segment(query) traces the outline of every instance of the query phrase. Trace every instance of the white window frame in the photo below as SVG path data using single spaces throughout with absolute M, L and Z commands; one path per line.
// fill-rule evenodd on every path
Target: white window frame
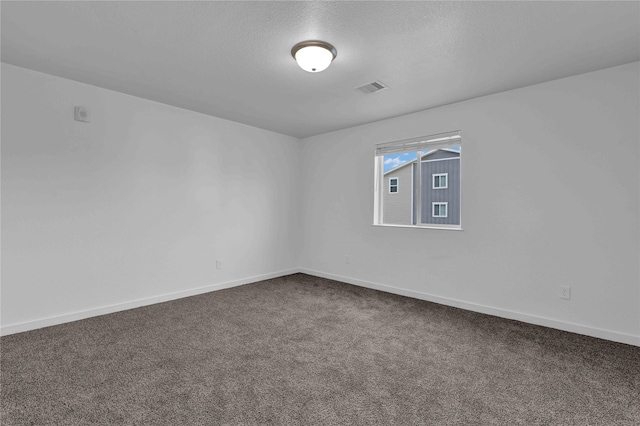
M 399 178 L 397 177 L 389 177 L 389 182 L 388 193 L 391 194 L 397 194 L 399 191 Z M 397 191 L 393 192 L 391 190 L 392 186 L 395 186 L 396 190 Z M 395 179 L 396 180 L 396 184 L 394 185 L 391 184 L 391 181 Z
M 449 149 L 456 147 L 462 148 L 462 138 L 460 130 L 428 136 L 424 136 L 379 144 L 375 145 L 375 156 L 374 167 L 375 173 L 373 198 L 374 202 L 373 217 L 373 225 L 386 227 L 454 230 L 462 230 L 462 204 L 463 178 L 462 155 L 456 158 L 449 158 L 441 160 L 460 160 L 460 174 L 458 184 L 460 188 L 458 203 L 459 207 L 457 220 L 459 224 L 445 224 L 421 223 L 418 218 L 422 217 L 421 204 L 422 190 L 411 189 L 413 202 L 412 215 L 412 224 L 415 217 L 417 223 L 408 225 L 384 223 L 384 191 L 389 189 L 385 187 L 384 157 L 391 154 L 413 152 L 417 153 L 419 160 L 417 164 L 427 161 L 436 161 L 434 160 L 421 160 L 424 155 L 435 149 Z M 422 183 L 422 167 L 417 167 L 412 182 L 413 187 L 414 179 Z M 447 204 L 447 217 L 449 217 L 449 210 Z M 447 188 L 449 180 L 447 175 Z
M 448 202 L 432 202 L 432 217 L 435 218 L 448 218 L 448 214 L 449 210 L 448 207 Z M 441 206 L 445 207 L 446 214 L 444 215 L 440 215 L 442 214 L 436 215 L 435 212 L 436 206 L 439 206 L 438 210 L 441 211 Z
M 448 189 L 448 184 L 449 180 L 448 177 L 448 173 L 436 173 L 432 174 L 432 189 Z M 445 177 L 445 179 L 446 185 L 442 186 L 436 186 L 436 180 L 437 176 L 438 178 Z M 441 183 L 442 179 L 438 179 L 439 183 Z

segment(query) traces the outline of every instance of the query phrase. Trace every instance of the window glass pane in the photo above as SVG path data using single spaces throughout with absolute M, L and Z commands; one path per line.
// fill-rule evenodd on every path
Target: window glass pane
M 404 141 L 392 142 L 376 145 L 376 187 L 374 223 L 379 224 L 395 224 L 411 226 L 431 225 L 460 226 L 460 177 L 461 141 L 458 131 L 455 138 L 445 135 L 439 138 L 425 137 L 419 140 L 438 140 L 437 143 L 420 143 L 418 147 Z M 448 144 L 448 138 L 457 145 Z M 402 181 L 402 191 L 400 191 L 399 181 Z

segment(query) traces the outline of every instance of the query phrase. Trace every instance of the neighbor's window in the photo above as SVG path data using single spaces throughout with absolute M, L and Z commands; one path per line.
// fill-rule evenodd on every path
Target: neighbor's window
M 448 217 L 447 210 L 448 203 L 446 202 L 433 202 L 432 205 L 432 217 L 440 218 L 444 218 Z
M 374 225 L 386 225 L 457 229 L 461 229 L 461 176 L 460 172 L 462 139 L 460 131 L 440 134 L 381 144 L 376 146 L 375 163 Z M 403 190 L 399 191 L 399 180 L 403 180 Z
M 398 178 L 394 177 L 395 178 L 389 178 L 389 193 L 397 193 L 398 191 Z
M 447 181 L 448 173 L 443 173 L 441 174 L 434 174 L 432 175 L 433 179 L 432 180 L 433 184 L 432 188 L 435 189 L 447 189 L 448 185 L 447 186 Z

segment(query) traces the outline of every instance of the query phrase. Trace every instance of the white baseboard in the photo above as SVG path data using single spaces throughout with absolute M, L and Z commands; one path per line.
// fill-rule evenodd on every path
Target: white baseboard
M 575 324 L 518 312 L 468 302 L 395 287 L 383 284 L 366 281 L 304 268 L 300 268 L 297 272 L 329 279 L 363 287 L 382 291 L 463 309 L 504 318 L 575 333 L 636 346 L 640 346 L 640 336 L 633 335 Z
M 468 302 L 386 285 L 304 268 L 292 268 L 292 269 L 235 280 L 151 297 L 142 299 L 69 313 L 0 327 L 0 335 L 3 336 L 37 329 L 140 307 L 210 292 L 293 274 L 298 272 L 355 285 L 450 306 L 481 313 L 580 334 L 640 347 L 640 336 L 633 335 L 575 324 L 537 316 Z
M 84 319 L 154 304 L 224 289 L 288 275 L 299 272 L 299 269 L 296 268 L 287 270 L 255 276 L 245 278 L 171 293 L 105 306 L 48 317 L 30 321 L 8 325 L 0 327 L 0 335 L 3 336 L 37 329 Z

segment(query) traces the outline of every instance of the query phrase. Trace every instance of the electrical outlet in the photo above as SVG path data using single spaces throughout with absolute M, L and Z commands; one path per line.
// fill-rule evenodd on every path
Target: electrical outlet
M 350 257 L 349 255 L 345 255 L 345 264 L 350 264 Z
M 90 121 L 90 112 L 88 108 L 81 106 L 75 106 L 74 109 L 74 119 L 77 121 L 89 123 Z
M 222 269 L 222 261 L 221 259 L 217 259 L 216 262 L 216 269 Z
M 560 286 L 559 289 L 559 297 L 562 299 L 567 299 L 567 300 L 571 299 L 571 287 L 569 286 Z

